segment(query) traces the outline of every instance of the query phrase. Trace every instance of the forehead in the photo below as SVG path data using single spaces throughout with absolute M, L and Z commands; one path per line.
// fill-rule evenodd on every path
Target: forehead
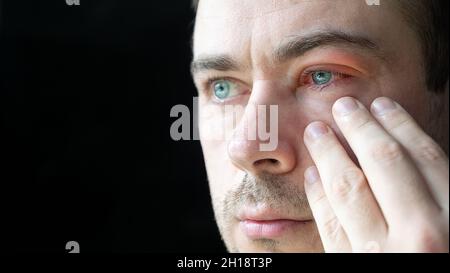
M 354 33 L 363 36 L 370 36 L 373 41 L 395 39 L 395 35 L 389 34 L 389 30 L 402 23 L 398 13 L 394 12 L 388 1 L 381 1 L 382 5 L 378 6 L 368 6 L 364 0 L 277 0 L 204 0 L 200 2 L 196 20 L 196 27 L 194 35 L 194 56 L 205 54 L 218 54 L 229 53 L 236 55 L 261 54 L 274 48 L 293 35 L 300 35 L 320 30 L 330 29 Z

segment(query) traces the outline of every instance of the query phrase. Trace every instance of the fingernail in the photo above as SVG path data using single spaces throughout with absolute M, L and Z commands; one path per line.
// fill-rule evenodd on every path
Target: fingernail
M 334 107 L 335 112 L 340 115 L 343 116 L 351 114 L 353 112 L 358 109 L 358 106 L 356 102 L 353 98 L 347 97 L 345 98 L 339 99 L 336 103 Z
M 310 184 L 312 184 L 318 181 L 319 181 L 320 177 L 316 167 L 315 166 L 311 166 L 306 170 L 304 174 L 306 182 Z
M 319 139 L 320 137 L 328 132 L 328 128 L 321 122 L 312 122 L 307 128 L 307 132 L 309 136 L 313 139 Z
M 384 115 L 389 112 L 395 109 L 396 107 L 395 103 L 390 99 L 385 97 L 383 97 L 375 100 L 372 104 L 372 110 L 374 114 L 380 116 Z

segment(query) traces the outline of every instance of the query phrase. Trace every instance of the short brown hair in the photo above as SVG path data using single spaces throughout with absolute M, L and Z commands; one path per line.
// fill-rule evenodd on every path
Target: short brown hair
M 448 82 L 449 72 L 448 33 L 449 26 L 448 19 L 449 8 L 447 0 L 396 0 L 400 10 L 406 20 L 416 32 L 421 42 L 422 51 L 426 76 L 426 84 L 429 89 L 436 92 L 441 92 L 445 91 Z M 200 0 L 192 0 L 192 6 L 196 11 Z

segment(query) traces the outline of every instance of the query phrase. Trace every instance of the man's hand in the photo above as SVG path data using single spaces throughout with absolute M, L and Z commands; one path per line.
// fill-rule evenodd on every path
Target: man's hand
M 438 145 L 427 135 L 400 105 L 387 98 L 378 98 L 373 102 L 370 113 L 360 102 L 352 98 L 346 97 L 338 100 L 333 107 L 333 117 L 357 158 L 361 169 L 352 161 L 330 127 L 321 122 L 312 122 L 305 131 L 304 141 L 316 165 L 305 171 L 305 189 L 326 252 L 449 252 L 449 165 L 448 158 Z

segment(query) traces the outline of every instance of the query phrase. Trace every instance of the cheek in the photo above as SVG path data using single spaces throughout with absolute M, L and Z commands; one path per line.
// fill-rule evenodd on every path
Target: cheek
M 244 108 L 236 106 L 231 109 L 220 105 L 210 104 L 201 104 L 199 111 L 199 125 L 200 137 L 211 193 L 214 200 L 221 200 L 229 190 L 236 186 L 238 182 L 242 180 L 243 174 L 231 161 L 228 155 L 228 143 L 234 132 L 233 124 L 237 124 L 241 118 Z
M 210 190 L 213 201 L 220 204 L 222 199 L 225 197 L 226 193 L 230 191 L 238 181 L 242 180 L 242 174 L 231 162 L 228 156 L 227 145 L 226 141 L 221 140 L 219 141 L 214 141 L 201 139 L 201 143 L 203 152 Z
M 297 109 L 299 109 L 295 115 L 297 121 L 292 120 L 288 120 L 286 124 L 298 124 L 296 130 L 301 137 L 303 137 L 305 129 L 311 122 L 318 121 L 322 121 L 332 128 L 338 139 L 353 161 L 357 163 L 356 157 L 347 142 L 333 118 L 332 112 L 332 108 L 335 101 L 342 97 L 349 96 L 353 97 L 362 102 L 366 107 L 370 107 L 371 102 L 377 97 L 379 97 L 381 94 L 374 84 L 372 85 L 368 85 L 363 89 L 350 88 L 346 90 L 334 90 L 332 94 L 321 95 L 319 94 L 306 94 L 302 95 L 302 99 L 297 102 L 298 104 Z M 300 157 L 304 160 L 310 157 L 308 152 L 305 146 L 305 150 L 300 150 Z
M 315 121 L 321 121 L 331 126 L 333 123 L 333 119 L 331 115 L 331 111 L 332 101 L 329 102 L 318 97 L 316 98 L 304 96 L 302 100 L 298 100 L 291 104 L 284 106 L 290 110 L 282 113 L 280 117 L 279 134 L 280 141 L 286 141 L 293 144 L 291 146 L 296 148 L 296 152 L 297 164 L 294 176 L 303 177 L 303 173 L 305 169 L 313 164 L 313 162 L 303 140 L 306 126 Z
M 209 103 L 211 104 L 205 104 L 200 107 L 199 116 L 199 128 L 200 138 L 205 140 L 212 141 L 217 141 L 219 145 L 222 140 L 223 142 L 232 138 L 235 128 L 236 124 L 240 122 L 245 110 L 244 106 L 240 105 L 220 105 Z
M 296 109 L 296 113 L 291 116 L 295 117 L 295 123 L 293 120 L 289 120 L 285 123 L 289 124 L 298 124 L 297 130 L 297 134 L 301 134 L 301 137 L 303 137 L 305 128 L 312 122 L 317 121 L 321 121 L 331 125 L 333 121 L 331 110 L 334 100 L 329 99 L 325 99 L 321 97 L 307 96 L 303 96 L 302 99 L 297 101 Z
M 398 103 L 421 124 L 426 124 L 427 121 L 425 113 L 426 113 L 429 100 L 427 88 L 421 74 L 417 70 L 409 69 L 404 73 L 390 74 L 386 73 L 380 80 L 380 85 L 379 89 L 381 90 L 383 96 L 389 97 Z
M 202 140 L 213 141 L 211 140 L 219 141 L 223 138 L 222 133 L 223 121 L 221 118 L 222 114 L 222 110 L 219 106 L 204 104 L 199 107 L 199 118 L 198 116 L 199 124 L 199 129 L 200 139 Z

